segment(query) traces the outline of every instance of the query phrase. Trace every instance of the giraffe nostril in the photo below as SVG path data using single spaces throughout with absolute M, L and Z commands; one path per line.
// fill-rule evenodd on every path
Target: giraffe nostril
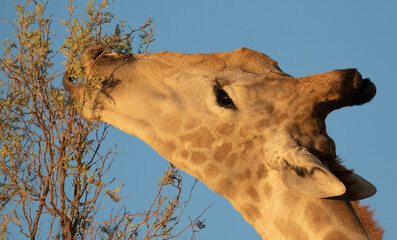
M 353 71 L 353 88 L 356 89 L 360 89 L 362 86 L 362 76 L 356 69 L 352 69 Z

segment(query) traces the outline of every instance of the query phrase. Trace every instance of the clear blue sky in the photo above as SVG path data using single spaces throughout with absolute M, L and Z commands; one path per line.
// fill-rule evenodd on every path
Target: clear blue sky
M 376 211 L 376 217 L 386 229 L 385 240 L 397 239 L 397 227 L 394 218 L 397 214 L 395 204 L 397 200 L 397 178 L 395 172 L 397 168 L 397 103 L 396 99 L 397 83 L 396 78 L 397 60 L 397 2 L 393 0 L 376 1 L 368 0 L 357 1 L 337 0 L 329 1 L 307 0 L 298 1 L 294 0 L 275 1 L 261 0 L 238 1 L 232 0 L 203 0 L 199 1 L 181 0 L 154 0 L 150 1 L 121 0 L 114 2 L 112 9 L 117 18 L 126 21 L 132 26 L 143 23 L 146 17 L 155 17 L 156 40 L 151 47 L 153 51 L 172 51 L 190 53 L 202 52 L 231 51 L 243 46 L 265 53 L 277 61 L 283 70 L 293 76 L 301 76 L 324 72 L 340 68 L 358 68 L 364 77 L 369 77 L 377 85 L 378 93 L 373 101 L 363 106 L 342 109 L 331 114 L 327 119 L 328 133 L 336 142 L 337 151 L 348 166 L 377 186 L 379 193 L 362 203 L 371 205 Z M 113 128 L 110 132 L 110 144 L 117 144 L 119 154 L 113 172 L 126 187 L 125 192 L 131 193 L 125 203 L 137 209 L 144 205 L 153 193 L 149 190 L 158 182 L 157 178 L 167 166 L 167 162 L 147 146 L 133 137 Z M 212 203 L 216 203 L 205 214 L 207 228 L 201 233 L 200 239 L 260 239 L 251 226 L 233 209 L 229 203 L 200 183 L 195 191 L 188 211 L 193 216 Z M 14 17 L 11 0 L 1 2 L 0 16 L 10 18 Z M 66 1 L 55 0 L 49 4 L 50 13 L 56 13 L 61 10 Z M 7 24 L 0 22 L 0 28 L 2 32 L 11 30 Z M 185 174 L 185 181 L 188 185 L 193 179 Z M 0 40 L 4 40 L 6 36 L 2 34 Z

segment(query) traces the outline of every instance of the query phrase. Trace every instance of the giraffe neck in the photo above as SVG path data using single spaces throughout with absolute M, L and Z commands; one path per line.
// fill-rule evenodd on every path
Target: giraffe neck
M 341 199 L 321 199 L 309 198 L 286 189 L 281 181 L 278 171 L 268 169 L 264 163 L 257 161 L 259 150 L 251 152 L 256 153 L 252 155 L 243 151 L 239 154 L 234 154 L 232 142 L 227 142 L 215 147 L 216 151 L 212 154 L 210 150 L 213 146 L 214 138 L 206 127 L 195 127 L 192 133 L 183 134 L 176 140 L 170 136 L 166 137 L 150 129 L 140 132 L 138 128 L 134 134 L 141 138 L 148 139 L 152 147 L 177 167 L 196 177 L 213 190 L 228 199 L 231 203 L 254 228 L 263 239 L 338 239 L 342 240 L 371 239 L 348 201 Z M 172 136 L 178 136 L 174 133 L 178 129 L 171 126 L 169 122 L 167 127 L 174 131 Z M 254 144 L 247 143 L 242 149 L 250 149 Z M 219 167 L 219 162 L 224 162 L 227 167 Z M 177 150 L 182 145 L 189 146 L 183 150 Z
M 241 196 L 234 199 L 229 199 L 233 205 L 256 230 L 263 239 L 321 239 L 329 240 L 333 239 L 348 240 L 368 240 L 372 239 L 349 201 L 343 197 L 332 199 L 323 199 L 309 198 L 289 191 L 277 185 L 278 187 L 271 181 L 264 181 L 255 189 L 262 190 L 257 192 L 258 196 L 255 200 L 250 196 L 249 190 L 243 201 Z M 268 179 L 273 179 L 270 175 Z

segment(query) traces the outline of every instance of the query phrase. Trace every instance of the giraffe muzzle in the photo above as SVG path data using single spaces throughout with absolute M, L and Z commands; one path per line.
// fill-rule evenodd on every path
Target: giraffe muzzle
M 376 86 L 369 80 L 371 79 L 366 78 L 361 81 L 361 86 L 358 90 L 356 97 L 352 99 L 354 105 L 360 105 L 368 102 L 373 99 L 376 94 Z
M 374 84 L 367 78 L 363 79 L 361 74 L 355 69 L 347 69 L 343 70 L 336 70 L 341 76 L 340 78 L 342 83 L 341 85 L 342 91 L 343 89 L 342 102 L 347 106 L 360 105 L 369 102 L 375 96 L 376 92 L 376 88 Z
M 342 69 L 324 73 L 304 77 L 305 81 L 309 82 L 308 89 L 307 91 L 315 91 L 313 102 L 316 104 L 315 108 L 321 117 L 325 118 L 331 111 L 348 106 L 360 105 L 368 102 L 373 99 L 376 93 L 376 86 L 367 78 L 363 79 L 361 74 L 355 69 Z

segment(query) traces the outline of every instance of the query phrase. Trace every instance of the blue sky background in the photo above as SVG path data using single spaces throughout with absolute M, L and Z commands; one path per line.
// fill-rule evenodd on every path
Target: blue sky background
M 171 51 L 189 53 L 204 52 L 231 51 L 243 46 L 265 53 L 279 62 L 280 67 L 287 73 L 296 77 L 329 71 L 340 68 L 357 68 L 364 77 L 369 77 L 377 85 L 378 93 L 374 100 L 364 106 L 345 108 L 332 113 L 327 120 L 328 133 L 336 142 L 337 151 L 348 166 L 373 183 L 378 189 L 378 193 L 362 203 L 371 205 L 376 211 L 375 216 L 386 229 L 385 240 L 397 239 L 396 208 L 397 194 L 396 190 L 397 148 L 396 74 L 397 64 L 397 2 L 393 0 L 373 1 L 334 0 L 330 1 L 306 0 L 299 1 L 291 0 L 276 1 L 260 0 L 237 1 L 233 0 L 202 0 L 198 1 L 184 0 L 155 0 L 149 1 L 119 0 L 112 4 L 112 11 L 119 20 L 124 20 L 132 26 L 142 24 L 147 17 L 155 17 L 156 41 L 150 46 L 153 51 Z M 111 171 L 125 187 L 124 193 L 131 193 L 124 203 L 136 209 L 144 208 L 152 198 L 158 178 L 169 163 L 139 140 L 120 131 L 115 128 L 111 128 L 108 141 L 110 146 L 117 144 L 119 153 Z M 210 204 L 215 203 L 205 214 L 207 228 L 201 232 L 200 239 L 260 239 L 253 229 L 232 207 L 227 201 L 200 183 L 196 188 L 188 210 L 190 215 L 195 216 Z M 11 20 L 15 16 L 11 1 L 3 0 L 0 9 L 0 15 Z M 48 12 L 55 15 L 54 21 L 68 1 L 58 0 L 50 2 Z M 0 21 L 1 41 L 10 36 L 11 26 Z M 184 173 L 184 180 L 187 186 L 193 182 L 193 178 Z M 62 33 L 58 33 L 60 42 Z

